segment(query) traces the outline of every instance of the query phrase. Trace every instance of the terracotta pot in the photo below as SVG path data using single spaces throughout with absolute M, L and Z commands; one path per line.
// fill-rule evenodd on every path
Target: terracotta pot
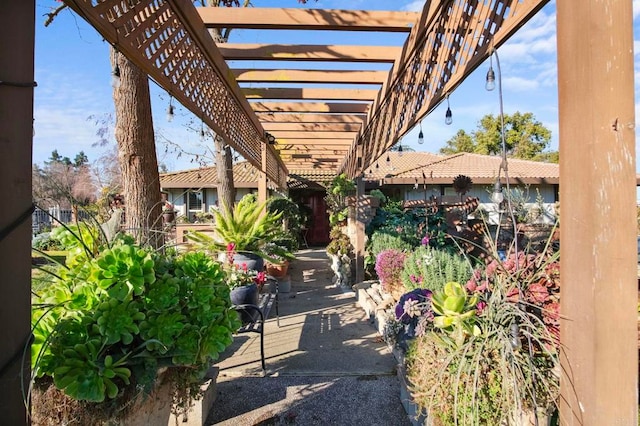
M 267 274 L 272 276 L 276 278 L 284 277 L 287 273 L 289 264 L 287 260 L 281 264 L 274 264 L 268 263 L 266 267 Z

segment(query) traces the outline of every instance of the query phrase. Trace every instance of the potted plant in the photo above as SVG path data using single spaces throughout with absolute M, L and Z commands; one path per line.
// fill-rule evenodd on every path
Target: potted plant
M 279 246 L 271 253 L 267 253 L 264 249 L 267 244 L 280 238 L 283 233 L 278 221 L 283 213 L 268 214 L 264 211 L 266 203 L 259 204 L 253 195 L 242 197 L 232 210 L 224 205 L 221 210 L 214 212 L 215 220 L 213 226 L 214 232 L 213 236 L 198 232 L 189 233 L 187 237 L 196 243 L 197 247 L 206 251 L 213 255 L 227 252 L 229 244 L 233 244 L 234 256 L 234 261 L 239 264 L 246 263 L 248 268 L 260 271 L 264 268 L 263 258 L 269 261 L 277 262 L 275 255 L 286 258 L 294 258 L 291 253 Z
M 167 201 L 166 201 L 163 206 L 162 212 L 163 218 L 163 223 L 167 224 L 172 223 L 175 221 L 176 215 L 175 209 L 173 205 Z
M 559 387 L 559 254 L 553 252 L 550 246 L 544 252 L 536 254 L 512 253 L 500 261 L 493 246 L 485 264 L 474 271 L 466 285 L 450 281 L 439 289 L 434 289 L 424 301 L 403 297 L 396 307 L 396 319 L 403 324 L 413 324 L 413 336 L 406 357 L 406 377 L 412 398 L 422 412 L 444 425 L 467 424 L 523 424 L 537 417 L 541 424 L 547 424 L 543 419 L 550 415 L 558 401 Z M 423 281 L 423 285 L 431 292 L 430 281 Z
M 265 272 L 249 268 L 246 263 L 240 264 L 234 261 L 235 253 L 233 244 L 229 244 L 227 249 L 223 268 L 225 275 L 225 281 L 230 290 L 229 297 L 233 305 L 258 305 L 259 295 L 263 287 L 266 280 Z M 240 310 L 240 318 L 243 323 L 249 323 L 256 319 L 257 312 Z
M 97 227 L 83 225 L 68 228 L 60 236 L 69 252 L 65 264 L 53 268 L 48 285 L 35 289 L 32 318 L 32 368 L 34 383 L 34 419 L 58 418 L 61 424 L 77 418 L 68 401 L 75 401 L 73 407 L 90 413 L 92 425 L 120 421 L 139 396 L 151 393 L 161 381 L 163 372 L 180 368 L 181 372 L 170 379 L 182 409 L 188 409 L 195 393 L 212 362 L 232 342 L 232 335 L 240 325 L 237 314 L 231 307 L 229 291 L 221 265 L 202 253 L 169 254 L 159 253 L 135 245 L 130 237 L 117 237 L 113 242 L 105 243 Z

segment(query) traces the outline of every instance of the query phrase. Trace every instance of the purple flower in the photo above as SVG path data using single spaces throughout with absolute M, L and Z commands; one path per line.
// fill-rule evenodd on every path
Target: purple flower
M 432 293 L 429 289 L 415 289 L 410 292 L 403 294 L 395 307 L 395 311 L 396 319 L 405 323 L 409 323 L 416 315 L 415 307 L 419 306 L 422 315 L 427 315 L 431 310 L 430 302 Z M 406 309 L 410 311 L 408 313 Z
M 428 246 L 430 241 L 429 234 L 427 234 L 422 238 L 421 243 L 424 246 Z

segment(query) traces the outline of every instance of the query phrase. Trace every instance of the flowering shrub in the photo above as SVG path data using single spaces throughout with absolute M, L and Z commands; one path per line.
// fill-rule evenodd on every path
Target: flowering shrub
M 520 252 L 516 263 L 516 256 L 513 252 L 502 262 L 496 259 L 491 260 L 484 269 L 476 269 L 466 285 L 467 290 L 480 296 L 483 300 L 488 300 L 492 290 L 498 285 L 506 285 L 506 291 L 505 296 L 507 301 L 521 306 L 528 312 L 541 319 L 547 329 L 554 337 L 554 344 L 556 348 L 559 343 L 560 282 L 559 258 L 558 254 L 527 254 Z
M 497 260 L 497 254 L 483 267 L 474 270 L 464 287 L 456 283 L 447 283 L 444 289 L 433 293 L 428 303 L 407 303 L 409 292 L 403 304 L 396 305 L 396 315 L 401 314 L 415 322 L 415 315 L 420 311 L 416 324 L 425 324 L 425 330 L 416 327 L 415 337 L 407 353 L 407 370 L 414 400 L 423 409 L 435 414 L 442 425 L 473 424 L 511 424 L 516 411 L 537 407 L 552 408 L 557 401 L 559 390 L 558 364 L 559 324 L 559 253 L 530 254 L 509 254 L 504 261 Z
M 462 256 L 448 251 L 435 249 L 426 245 L 416 249 L 415 251 L 407 256 L 401 276 L 402 283 L 406 289 L 424 288 L 428 288 L 433 291 L 443 288 L 446 283 L 451 281 L 465 283 L 469 280 L 472 271 L 470 262 Z
M 406 254 L 405 253 L 394 249 L 389 249 L 380 252 L 376 259 L 375 270 L 380 280 L 382 287 L 385 291 L 390 292 L 402 286 L 400 277 L 404 266 Z
M 226 276 L 226 282 L 230 289 L 242 286 L 254 284 L 255 283 L 261 290 L 267 278 L 264 271 L 249 270 L 246 263 L 243 263 L 239 265 L 234 263 L 235 244 L 230 242 L 227 246 L 226 257 L 226 261 L 223 265 L 223 270 Z

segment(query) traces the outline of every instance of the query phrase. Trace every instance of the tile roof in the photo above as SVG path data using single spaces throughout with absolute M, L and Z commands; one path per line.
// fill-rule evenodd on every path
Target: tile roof
M 413 158 L 415 153 L 404 153 L 406 168 L 398 171 L 385 179 L 385 183 L 392 184 L 413 183 L 417 177 L 421 181 L 424 174 L 428 182 L 439 183 L 451 183 L 456 176 L 460 174 L 468 176 L 476 183 L 490 183 L 496 180 L 501 162 L 501 157 L 469 153 L 460 153 L 449 156 L 437 155 L 430 164 L 424 164 L 421 158 Z M 559 183 L 559 165 L 554 163 L 547 163 L 509 158 L 507 163 L 510 180 L 515 183 L 544 183 L 555 184 Z M 505 175 L 503 170 L 501 174 L 504 180 Z M 410 166 L 411 162 L 414 166 Z
M 214 166 L 200 168 L 160 174 L 160 182 L 162 188 L 214 188 L 218 186 L 217 171 L 218 169 Z M 234 185 L 239 188 L 257 188 L 258 184 L 258 174 L 256 169 L 244 160 L 233 165 Z
M 422 182 L 423 172 L 428 183 L 441 184 L 450 184 L 459 173 L 468 176 L 476 183 L 492 183 L 496 178 L 501 161 L 501 157 L 469 153 L 461 153 L 448 156 L 424 152 L 389 152 L 390 165 L 386 163 L 387 153 L 378 159 L 377 166 L 373 165 L 366 171 L 365 181 L 379 181 L 384 179 L 384 184 L 413 184 L 416 178 Z M 509 175 L 513 183 L 544 183 L 555 184 L 559 183 L 559 164 L 513 159 L 509 158 L 508 163 Z M 211 188 L 217 186 L 216 166 L 162 174 L 160 176 L 162 188 L 188 188 L 192 187 Z M 325 187 L 332 179 L 335 173 L 328 169 L 289 170 L 289 188 Z M 246 161 L 234 164 L 234 183 L 237 188 L 257 188 L 257 170 Z M 504 180 L 504 171 L 501 176 Z

